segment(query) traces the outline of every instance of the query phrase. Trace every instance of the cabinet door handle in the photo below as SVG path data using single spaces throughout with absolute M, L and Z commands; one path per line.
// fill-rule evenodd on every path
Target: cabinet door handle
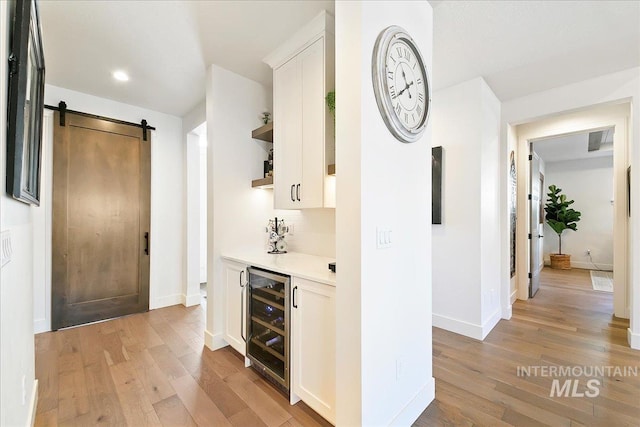
M 291 199 L 291 200 L 295 202 L 294 191 L 295 185 L 291 185 L 290 195 Z
M 301 201 L 300 196 L 300 190 L 301 184 L 297 184 L 296 187 L 296 195 L 297 201 Z
M 297 287 L 296 285 L 293 289 L 292 296 L 292 304 L 294 308 L 298 308 L 296 300 L 297 291 Z
M 149 232 L 145 232 L 144 234 L 145 242 L 145 246 L 144 253 L 147 255 L 149 255 L 150 251 L 149 243 Z
M 242 287 L 242 289 L 245 285 L 243 281 L 243 276 L 245 272 L 243 269 L 240 273 L 239 281 L 240 283 L 240 287 Z
M 241 296 L 241 337 L 246 344 L 247 340 L 245 334 L 245 289 L 247 289 L 243 286 L 242 285 Z

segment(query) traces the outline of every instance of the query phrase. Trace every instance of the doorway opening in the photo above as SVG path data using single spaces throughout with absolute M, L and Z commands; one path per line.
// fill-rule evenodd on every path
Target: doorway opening
M 541 295 L 536 296 L 536 272 L 542 284 L 551 279 L 545 276 L 545 262 L 549 263 L 549 253 L 558 253 L 558 236 L 545 224 L 539 221 L 546 213 L 541 211 L 546 200 L 549 185 L 556 183 L 568 197 L 577 201 L 571 207 L 582 212 L 581 221 L 577 223 L 578 231 L 565 231 L 562 235 L 563 254 L 571 252 L 574 273 L 584 273 L 585 277 L 571 279 L 577 287 L 579 281 L 585 289 L 592 291 L 595 280 L 597 288 L 609 279 L 608 274 L 591 279 L 591 271 L 595 271 L 597 276 L 601 273 L 612 273 L 613 287 L 613 307 L 608 309 L 609 316 L 625 319 L 630 318 L 630 266 L 629 255 L 630 233 L 628 204 L 627 171 L 629 164 L 629 127 L 630 103 L 618 103 L 558 115 L 511 127 L 517 159 L 517 213 L 516 276 L 512 282 L 512 299 L 530 300 L 537 305 L 542 302 Z M 599 215 L 593 210 L 609 211 L 612 237 L 589 238 L 592 220 Z M 570 173 L 569 169 L 585 169 L 585 161 L 591 169 L 606 169 L 610 171 L 609 180 L 595 183 L 585 171 L 582 178 L 570 178 L 566 182 L 561 175 Z M 570 150 L 571 139 L 581 140 L 587 153 L 584 160 L 564 158 L 565 163 L 553 161 L 562 159 L 562 150 Z M 588 193 L 596 187 L 609 188 L 608 195 Z M 601 218 L 598 228 L 603 228 L 605 220 Z M 598 207 L 589 207 L 598 198 Z M 544 164 L 543 172 L 539 163 L 541 158 Z M 592 150 L 588 151 L 590 134 Z M 545 153 L 547 147 L 552 153 Z
M 207 198 L 207 127 L 205 121 L 187 134 L 187 246 L 187 273 L 186 306 L 201 305 L 206 309 L 207 295 L 207 225 L 208 221 Z
M 608 305 L 607 310 L 613 313 L 614 201 L 614 147 L 613 143 L 614 127 L 592 130 L 565 135 L 547 137 L 530 142 L 531 161 L 530 176 L 531 197 L 530 206 L 530 271 L 529 298 L 534 298 L 541 286 L 543 290 L 555 287 L 583 292 L 602 292 L 607 294 L 599 297 L 600 305 Z M 566 198 L 566 207 L 561 198 L 563 194 Z M 562 206 L 560 213 L 555 215 Z

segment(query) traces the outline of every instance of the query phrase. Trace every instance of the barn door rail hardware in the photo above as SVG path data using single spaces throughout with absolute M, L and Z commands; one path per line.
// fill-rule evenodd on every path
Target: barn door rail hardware
M 91 118 L 103 120 L 119 124 L 132 126 L 140 128 L 143 130 L 143 140 L 147 142 L 148 136 L 148 130 L 156 130 L 156 128 L 148 125 L 146 120 L 142 119 L 141 123 L 134 123 L 112 118 L 71 110 L 67 109 L 67 104 L 61 100 L 57 106 L 44 105 L 47 109 L 60 112 L 60 126 L 65 126 L 65 121 L 66 113 L 69 113 Z

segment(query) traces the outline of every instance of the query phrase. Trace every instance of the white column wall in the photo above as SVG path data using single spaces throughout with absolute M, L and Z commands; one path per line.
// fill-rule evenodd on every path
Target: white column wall
M 338 273 L 337 278 L 337 425 L 410 425 L 434 398 L 431 349 L 431 155 L 431 127 L 429 123 L 423 138 L 412 144 L 401 143 L 390 134 L 379 113 L 372 88 L 371 57 L 378 34 L 391 24 L 406 28 L 418 45 L 430 71 L 432 60 L 432 9 L 428 2 L 396 1 L 336 2 L 336 112 L 337 205 L 336 212 Z M 392 229 L 393 241 L 391 248 L 376 249 L 376 231 L 378 227 Z
M 499 144 L 500 103 L 486 83 L 481 77 L 435 92 L 433 114 L 434 146 L 443 145 L 443 225 L 433 225 L 433 296 L 434 300 L 433 321 L 435 326 L 478 339 L 483 339 L 501 318 L 499 299 L 500 257 Z

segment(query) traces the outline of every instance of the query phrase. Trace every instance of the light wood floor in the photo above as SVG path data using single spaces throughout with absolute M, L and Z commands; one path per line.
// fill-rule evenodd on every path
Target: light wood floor
M 269 385 L 251 369 L 245 369 L 243 361 L 233 350 L 224 349 L 213 352 L 205 348 L 203 340 L 205 315 L 202 307 L 175 306 L 90 325 L 36 335 L 36 376 L 39 380 L 39 398 L 35 426 L 75 425 L 80 426 L 106 425 L 135 427 L 149 425 L 180 426 L 330 426 L 327 422 L 303 403 L 291 407 L 287 399 Z
M 201 307 L 175 306 L 106 322 L 36 336 L 36 377 L 40 380 L 36 425 L 95 425 L 236 426 L 309 426 L 328 425 L 325 421 L 302 403 L 294 406 L 250 369 L 245 369 L 239 356 L 231 350 L 224 349 L 213 352 L 203 348 L 204 313 Z M 604 384 L 597 398 L 549 398 L 552 378 L 516 376 L 516 366 L 545 365 L 606 365 L 639 366 L 640 352 L 628 349 L 626 342 L 627 321 L 611 317 L 613 295 L 590 290 L 584 284 L 584 273 L 577 271 L 561 276 L 544 271 L 539 292 L 533 300 L 514 304 L 512 320 L 500 322 L 483 343 L 435 328 L 433 335 L 433 371 L 436 378 L 436 399 L 416 422 L 416 426 L 634 426 L 640 426 L 640 377 L 603 378 Z
M 640 426 L 640 377 L 627 377 L 599 378 L 605 382 L 598 397 L 549 397 L 553 377 L 517 377 L 517 367 L 549 365 L 570 366 L 640 366 L 640 351 L 629 349 L 626 339 L 628 320 L 613 318 L 613 294 L 592 290 L 588 270 L 575 270 L 564 272 L 544 269 L 541 276 L 541 286 L 535 297 L 526 302 L 518 301 L 513 305 L 513 315 L 510 321 L 501 320 L 485 340 L 481 342 L 435 328 L 433 336 L 433 362 L 436 381 L 436 399 L 416 422 L 416 426 L 611 426 Z M 581 381 L 579 391 L 586 391 L 585 380 Z

